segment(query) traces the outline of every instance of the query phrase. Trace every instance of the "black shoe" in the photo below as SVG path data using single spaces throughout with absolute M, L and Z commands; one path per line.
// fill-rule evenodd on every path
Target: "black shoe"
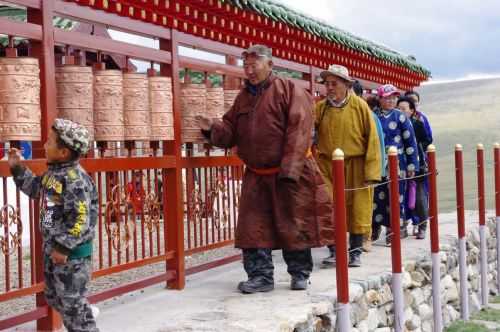
M 382 229 L 382 227 L 380 226 L 373 226 L 372 229 L 371 241 L 374 242 L 378 240 L 380 236 Z
M 418 231 L 416 237 L 418 239 L 425 239 L 426 234 L 427 222 L 428 221 L 426 221 L 419 224 L 418 229 Z
M 244 294 L 250 294 L 258 292 L 268 292 L 273 290 L 274 288 L 274 283 L 270 283 L 261 278 L 252 278 L 248 280 L 240 282 L 238 285 L 238 290 L 239 290 Z
M 385 240 L 386 242 L 386 246 L 391 246 L 392 240 L 392 230 L 390 228 L 386 228 L 386 236 Z
M 409 236 L 407 226 L 403 226 L 405 227 L 401 227 L 400 232 L 400 239 L 403 239 L 408 237 Z
M 419 227 L 416 237 L 416 239 L 423 240 L 421 239 L 425 239 L 426 234 L 426 230 L 425 227 Z
M 305 278 L 307 279 L 302 278 L 302 279 L 292 277 L 290 286 L 291 290 L 306 290 L 308 286 L 309 280 L 309 279 Z
M 361 267 L 361 252 L 358 250 L 355 251 L 350 253 L 349 256 L 349 262 L 348 266 L 351 267 Z
M 322 264 L 328 266 L 332 266 L 336 264 L 336 251 L 335 247 L 329 247 L 330 255 L 322 260 Z

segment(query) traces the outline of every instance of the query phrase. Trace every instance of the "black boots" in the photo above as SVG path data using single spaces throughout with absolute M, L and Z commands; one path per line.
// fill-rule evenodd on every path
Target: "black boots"
M 290 287 L 291 290 L 306 290 L 308 286 L 309 280 L 308 278 L 300 278 L 292 277 Z
M 259 277 L 255 277 L 247 280 L 248 281 L 240 282 L 238 285 L 238 290 L 245 294 L 250 294 L 258 292 L 268 292 L 273 290 L 274 288 L 274 283 L 269 282 L 266 278 Z
M 328 246 L 329 252 L 330 252 L 329 256 L 323 259 L 322 264 L 326 266 L 334 266 L 336 263 L 336 250 L 335 246 Z
M 348 267 L 361 267 L 361 258 L 363 242 L 363 235 L 359 234 L 350 234 L 349 239 L 350 244 L 349 253 L 349 262 Z M 336 246 L 329 246 L 330 255 L 324 259 L 323 258 L 322 264 L 325 266 L 334 266 L 336 263 Z
M 350 246 L 349 255 L 349 267 L 360 267 L 361 265 L 361 259 L 363 240 L 363 235 L 359 234 L 353 234 L 351 233 L 349 237 Z
M 423 221 L 418 227 L 418 231 L 416 237 L 416 239 L 421 239 L 419 240 L 425 239 L 427 225 L 427 221 Z

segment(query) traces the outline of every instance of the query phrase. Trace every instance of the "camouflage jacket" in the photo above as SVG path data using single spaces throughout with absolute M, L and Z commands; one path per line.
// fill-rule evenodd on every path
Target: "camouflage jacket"
M 41 176 L 35 176 L 27 167 L 19 166 L 11 169 L 16 184 L 25 194 L 34 199 L 40 198 L 40 228 L 43 238 L 44 253 L 49 256 L 53 249 L 69 256 L 75 248 L 93 240 L 98 216 L 98 195 L 96 187 L 92 179 L 79 164 L 78 161 L 63 163 L 49 164 L 48 171 Z

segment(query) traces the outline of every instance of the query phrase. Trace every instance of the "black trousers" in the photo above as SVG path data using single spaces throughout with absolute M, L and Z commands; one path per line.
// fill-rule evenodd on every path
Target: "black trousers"
M 243 249 L 243 261 L 244 267 L 249 279 L 256 278 L 263 278 L 266 282 L 273 283 L 274 266 L 272 260 L 272 249 L 253 248 L 255 249 Z M 303 250 L 293 251 L 282 250 L 283 257 L 287 265 L 287 271 L 293 278 L 300 279 L 307 279 L 312 271 L 313 265 L 311 249 L 307 249 Z

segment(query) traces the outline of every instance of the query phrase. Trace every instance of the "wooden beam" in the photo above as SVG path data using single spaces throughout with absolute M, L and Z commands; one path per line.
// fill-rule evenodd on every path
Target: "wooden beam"
M 21 37 L 39 41 L 42 40 L 42 30 L 41 26 L 36 24 L 28 23 L 21 22 L 6 18 L 0 18 L 0 31 L 7 33 L 12 36 Z
M 244 78 L 245 76 L 244 72 L 242 67 L 232 66 L 233 65 L 219 64 L 204 60 L 188 57 L 183 56 L 179 57 L 179 67 L 192 69 L 197 71 L 208 72 L 223 75 L 227 75 Z
M 171 62 L 171 54 L 168 52 L 151 48 L 139 46 L 98 36 L 94 36 L 76 32 L 64 31 L 65 30 L 54 28 L 54 34 L 55 42 L 60 44 L 69 45 L 89 50 L 99 50 L 105 53 L 121 54 L 135 59 L 139 59 L 147 61 L 153 61 L 159 63 L 165 63 L 167 64 Z
M 42 5 L 42 0 L 7 0 L 2 2 L 7 2 L 12 4 L 30 8 L 37 9 L 41 9 Z
M 147 23 L 98 10 L 59 0 L 56 0 L 54 6 L 54 11 L 61 16 L 89 23 L 97 23 L 102 24 L 120 31 L 129 32 L 143 36 L 167 39 L 171 39 L 171 33 L 170 29 L 156 25 L 151 23 Z

